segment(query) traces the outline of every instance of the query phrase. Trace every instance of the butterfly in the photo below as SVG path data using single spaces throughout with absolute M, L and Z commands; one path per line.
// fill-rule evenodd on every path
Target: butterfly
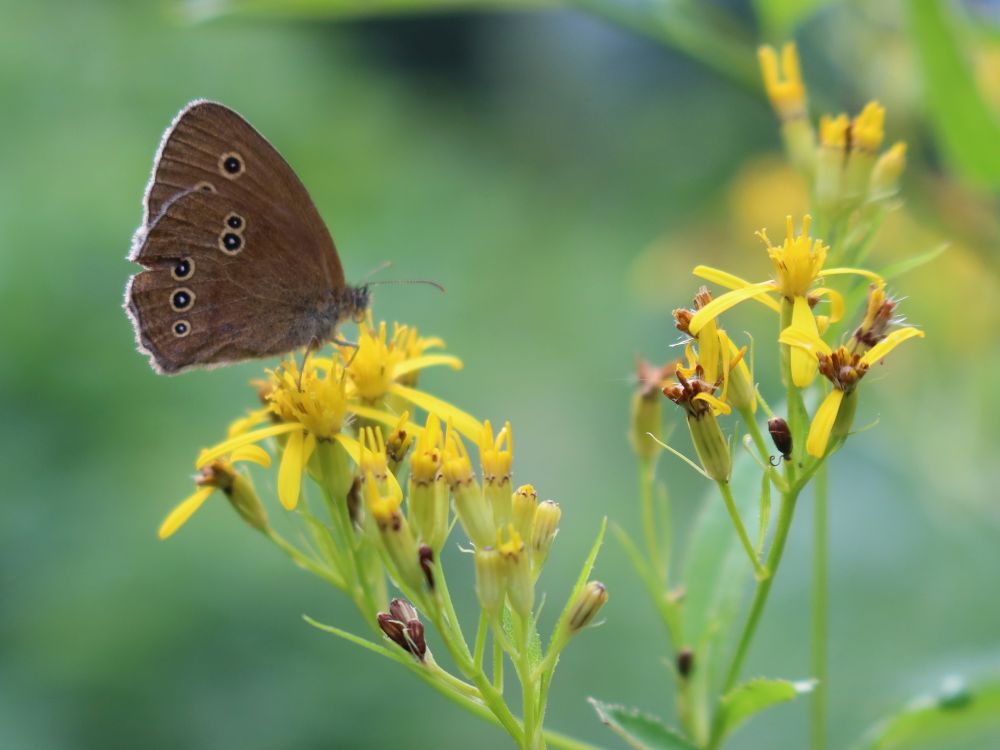
M 335 338 L 338 325 L 348 320 L 363 321 L 370 302 L 370 285 L 348 286 L 333 240 L 304 186 L 280 153 L 239 114 L 219 103 L 197 99 L 181 110 L 164 134 L 145 193 L 143 222 L 135 233 L 129 258 L 144 268 L 129 279 L 124 304 L 135 330 L 137 346 L 158 373 L 173 374 L 193 367 L 209 367 L 286 353 L 305 346 L 310 349 Z

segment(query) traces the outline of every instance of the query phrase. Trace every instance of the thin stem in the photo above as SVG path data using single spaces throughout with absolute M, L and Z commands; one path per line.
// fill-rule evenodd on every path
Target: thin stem
M 287 554 L 296 564 L 330 583 L 338 589 L 345 590 L 347 587 L 342 577 L 335 571 L 330 569 L 314 560 L 285 539 L 270 527 L 264 532 L 267 537 Z
M 817 681 L 811 702 L 811 750 L 826 750 L 828 731 L 827 724 L 828 680 L 828 488 L 826 462 L 822 463 L 816 474 L 815 488 L 813 538 L 812 633 L 811 655 L 812 675 Z
M 767 601 L 769 593 L 782 558 L 798 495 L 798 489 L 794 488 L 782 496 L 774 539 L 765 565 L 770 572 L 770 577 L 758 582 L 751 604 L 747 619 L 741 632 L 740 638 L 729 668 L 722 693 L 727 693 L 736 683 L 760 618 Z
M 665 562 L 662 558 L 659 547 L 659 531 L 654 508 L 653 495 L 655 476 L 655 461 L 651 459 L 640 459 L 638 466 L 639 489 L 643 531 L 647 554 L 658 579 L 665 583 L 667 579 L 667 571 Z
M 523 711 L 523 742 L 522 747 L 526 750 L 537 750 L 539 746 L 537 734 L 538 686 L 531 667 L 530 656 L 530 644 L 532 633 L 531 617 L 528 615 L 521 617 L 518 648 L 518 674 L 521 684 Z
M 769 576 L 768 569 L 761 566 L 735 504 L 731 488 L 728 482 L 717 482 L 719 489 L 742 544 L 753 566 L 758 580 L 762 580 Z

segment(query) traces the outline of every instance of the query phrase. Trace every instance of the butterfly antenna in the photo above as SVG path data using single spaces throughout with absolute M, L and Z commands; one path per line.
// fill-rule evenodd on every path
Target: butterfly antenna
M 389 260 L 385 260 L 362 277 L 362 281 L 370 278 L 376 274 L 382 271 L 392 267 L 393 263 Z
M 433 287 L 442 293 L 445 293 L 445 288 L 439 283 L 429 280 L 383 280 L 379 281 L 369 282 L 368 286 L 385 285 L 428 285 Z

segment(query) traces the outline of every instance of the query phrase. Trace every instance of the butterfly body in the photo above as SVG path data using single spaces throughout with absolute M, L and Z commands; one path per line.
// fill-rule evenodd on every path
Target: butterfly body
M 364 316 L 370 297 L 368 286 L 347 286 L 333 241 L 302 183 L 277 151 L 238 114 L 220 104 L 197 100 L 182 110 L 164 135 L 145 196 L 143 223 L 136 232 L 129 258 L 145 267 L 128 282 L 125 306 L 136 332 L 137 345 L 158 372 L 175 373 L 191 367 L 207 367 L 283 353 L 334 338 L 339 323 Z

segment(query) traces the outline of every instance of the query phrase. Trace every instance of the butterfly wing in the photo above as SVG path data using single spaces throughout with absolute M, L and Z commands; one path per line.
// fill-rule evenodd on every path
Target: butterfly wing
M 130 258 L 147 268 L 130 280 L 125 303 L 135 328 L 138 344 L 159 371 L 173 373 L 191 366 L 207 366 L 282 353 L 328 335 L 338 313 L 330 303 L 344 287 L 343 273 L 332 240 L 303 185 L 275 149 L 234 111 L 212 102 L 195 102 L 183 110 L 164 136 L 146 195 L 144 222 L 135 235 Z

